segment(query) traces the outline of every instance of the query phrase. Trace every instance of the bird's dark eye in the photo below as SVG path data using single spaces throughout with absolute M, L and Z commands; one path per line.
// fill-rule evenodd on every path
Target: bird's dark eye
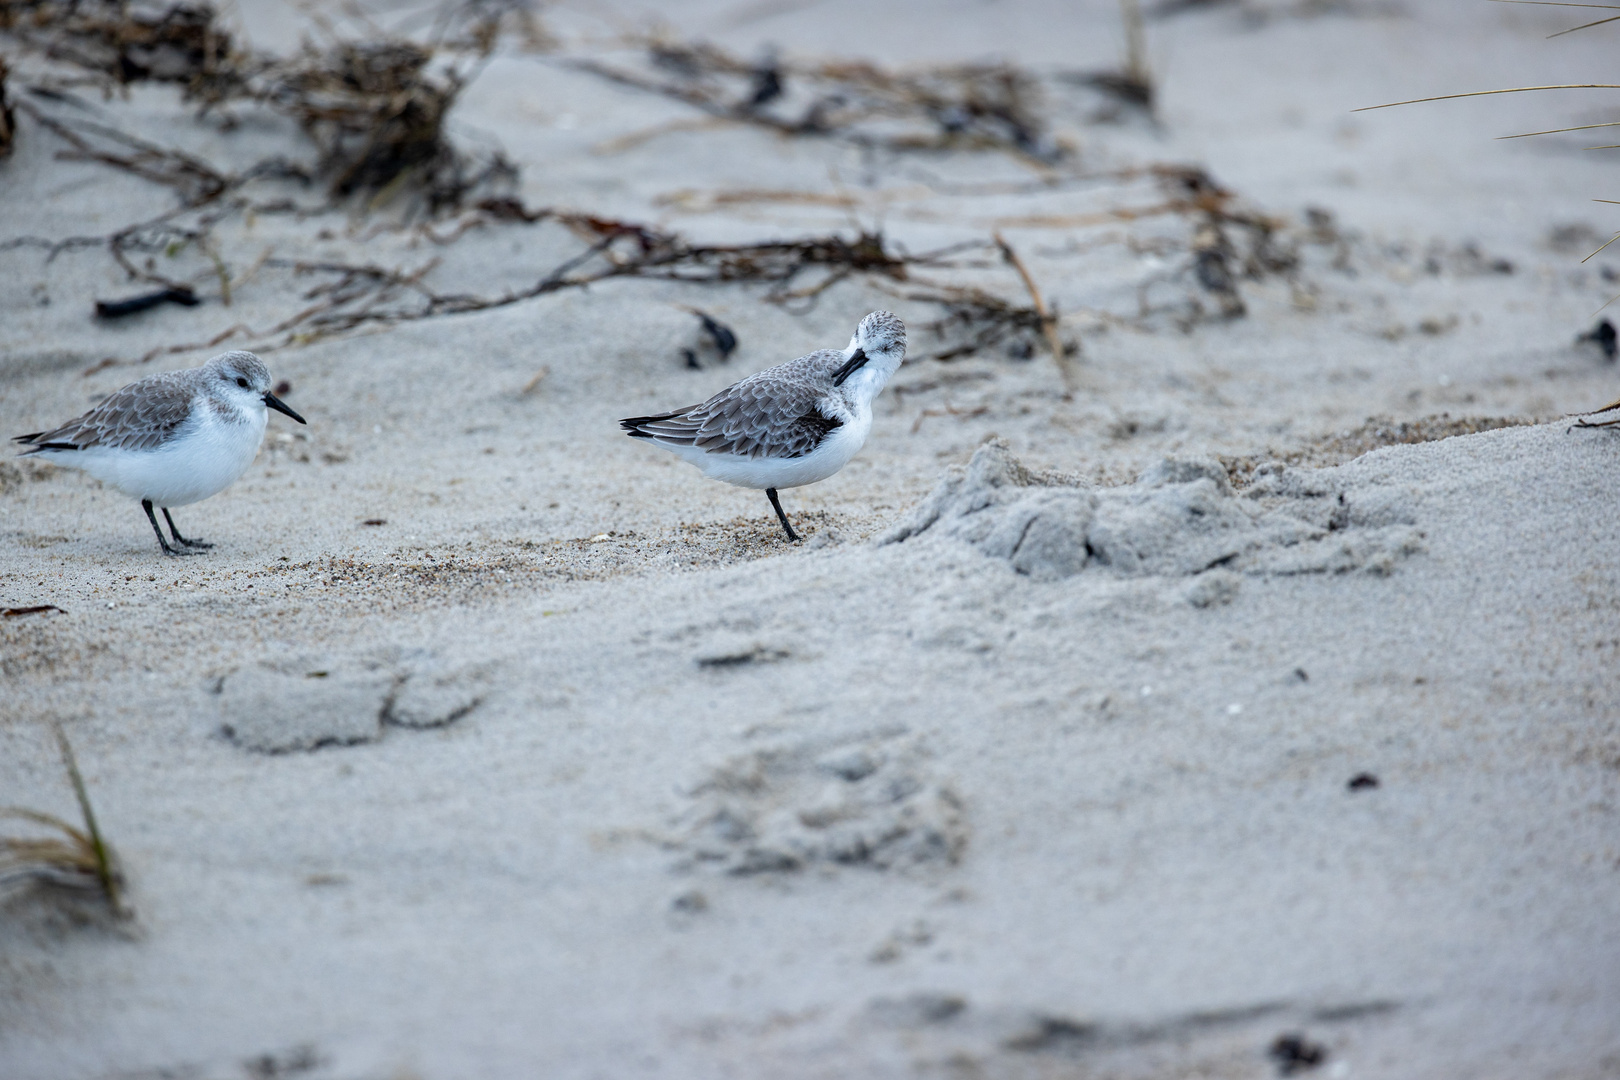
M 239 377 L 235 380 L 238 386 L 244 388 L 248 387 L 248 382 L 245 378 Z

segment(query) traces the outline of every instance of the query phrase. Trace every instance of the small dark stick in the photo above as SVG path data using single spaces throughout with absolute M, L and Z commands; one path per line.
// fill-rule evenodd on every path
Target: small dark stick
M 186 306 L 197 306 L 201 301 L 190 288 L 170 287 L 161 290 L 115 301 L 97 301 L 95 305 L 96 317 L 106 319 L 121 318 L 144 311 L 164 303 L 174 303 Z
M 767 56 L 751 73 L 753 79 L 750 96 L 746 107 L 750 110 L 757 109 L 782 95 L 784 90 L 779 66 L 774 56 Z
M 1312 1042 L 1302 1033 L 1285 1033 L 1277 1037 L 1268 1050 L 1268 1054 L 1276 1063 L 1280 1075 L 1289 1076 L 1297 1072 L 1314 1069 L 1327 1059 L 1328 1051 L 1324 1046 Z
M 43 604 L 20 607 L 10 607 L 0 608 L 0 617 L 8 618 L 53 612 L 67 614 L 64 610 L 53 604 Z
M 1576 338 L 1577 343 L 1586 342 L 1594 342 L 1600 347 L 1606 360 L 1612 362 L 1616 360 L 1617 352 L 1617 332 L 1612 322 L 1608 318 L 1604 318 L 1589 332 Z
M 700 319 L 704 330 L 709 336 L 720 356 L 722 361 L 728 360 L 737 347 L 737 338 L 731 329 L 713 318 L 709 314 L 697 309 L 692 309 L 692 313 Z
M 790 542 L 798 542 L 800 538 L 793 529 L 779 502 L 777 490 L 773 488 L 767 488 L 766 493 L 783 527 Z

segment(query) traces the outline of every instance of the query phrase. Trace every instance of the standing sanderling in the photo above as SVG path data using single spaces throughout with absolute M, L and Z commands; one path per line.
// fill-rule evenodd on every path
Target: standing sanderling
M 889 311 L 877 311 L 866 315 L 845 351 L 822 350 L 749 376 L 700 404 L 661 414 L 620 420 L 621 425 L 632 437 L 647 438 L 700 468 L 707 476 L 739 486 L 764 489 L 790 541 L 799 540 L 781 506 L 776 489 L 808 485 L 835 474 L 861 449 L 872 423 L 871 404 L 904 360 L 906 340 L 903 322 Z
M 14 441 L 30 446 L 23 456 L 37 455 L 57 464 L 79 468 L 128 495 L 139 498 L 165 555 L 190 554 L 213 545 L 179 536 L 168 509 L 198 502 L 223 490 L 243 474 L 254 459 L 265 431 L 270 407 L 303 424 L 307 422 L 270 392 L 270 374 L 257 355 L 235 350 L 215 357 L 202 367 L 158 374 L 128 385 L 80 417 L 56 429 L 15 437 Z M 154 503 L 161 508 L 178 549 L 167 542 L 153 512 Z

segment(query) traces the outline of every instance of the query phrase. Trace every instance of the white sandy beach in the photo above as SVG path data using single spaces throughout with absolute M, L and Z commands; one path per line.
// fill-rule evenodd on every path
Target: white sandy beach
M 307 428 L 272 413 L 265 449 L 239 483 L 174 518 L 217 546 L 203 557 L 164 559 L 136 502 L 74 471 L 0 462 L 0 607 L 62 610 L 0 619 L 0 803 L 76 817 L 49 723 L 63 724 L 127 881 L 129 920 L 44 890 L 14 891 L 0 906 L 0 1077 L 17 1078 L 983 1077 L 1256 1078 L 1281 1075 L 1280 1035 L 1321 1051 L 1303 1077 L 1593 1079 L 1620 1075 L 1620 438 L 1565 418 L 1620 397 L 1616 365 L 1577 338 L 1620 287 L 1620 245 L 1582 262 L 1615 228 L 1612 160 L 1586 132 L 1498 143 L 1493 136 L 1605 120 L 1603 91 L 1515 95 L 1353 114 L 1360 105 L 1498 86 L 1609 81 L 1610 27 L 1544 41 L 1582 13 L 1468 2 L 1217 3 L 1147 21 L 1159 117 L 1096 121 L 1103 97 L 1060 76 L 1119 65 L 1123 37 L 1112 1 L 714 3 L 542 9 L 553 50 L 502 43 L 454 108 L 452 140 L 512 159 L 523 204 L 646 223 L 710 244 L 880 231 L 893 249 L 922 253 L 1001 232 L 1081 346 L 1067 386 L 1043 340 L 942 362 L 916 278 L 980 286 L 1021 305 L 1026 289 L 993 252 L 906 279 L 855 273 L 809 303 L 772 304 L 766 284 L 689 284 L 624 277 L 503 306 L 288 344 L 268 334 L 137 362 L 145 353 L 287 319 L 321 282 L 281 260 L 363 263 L 414 272 L 441 294 L 524 288 L 587 245 L 555 223 L 484 222 L 445 244 L 348 207 L 222 220 L 212 240 L 235 285 L 227 308 L 214 266 L 195 251 L 152 256 L 204 301 L 98 321 L 91 303 L 140 291 L 101 247 L 0 249 L 0 434 L 64 422 L 136 377 L 255 345 Z M 1007 59 L 1037 74 L 1052 136 L 1075 149 L 1057 166 L 990 151 L 906 153 L 734 124 L 580 70 L 577 59 L 637 63 L 618 35 L 659 20 L 670 35 L 791 61 L 862 60 L 897 69 Z M 762 493 L 724 486 L 618 430 L 616 419 L 699 401 L 741 376 L 847 339 L 862 314 L 885 307 L 907 320 L 913 355 L 881 398 L 866 449 L 835 478 L 781 495 L 805 543 L 788 546 Z M 84 159 L 21 109 L 15 148 L 0 164 L 0 241 L 104 234 L 174 207 L 174 190 Z M 1298 267 L 1237 282 L 1246 314 L 1224 320 L 1192 271 L 1187 216 L 1097 217 L 1165 198 L 1152 178 L 1083 182 L 1084 175 L 1165 163 L 1198 167 L 1280 228 Z M 99 122 L 230 169 L 312 150 L 284 117 L 243 108 L 234 127 L 196 118 L 172 86 L 67 104 L 22 90 L 57 68 L 0 40 L 13 97 L 50 116 Z M 290 51 L 310 24 L 296 9 L 239 2 L 226 16 L 259 49 Z M 695 305 L 736 331 L 729 362 L 700 351 Z M 259 195 L 319 206 L 321 191 L 268 180 Z

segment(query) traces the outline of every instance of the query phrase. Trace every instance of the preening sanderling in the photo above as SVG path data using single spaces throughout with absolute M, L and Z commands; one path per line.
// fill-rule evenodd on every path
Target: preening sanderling
M 244 473 L 253 460 L 262 441 L 271 407 L 304 424 L 304 419 L 270 393 L 270 374 L 257 355 L 235 350 L 215 357 L 202 367 L 159 374 L 129 384 L 80 417 L 55 429 L 16 437 L 14 441 L 30 446 L 23 454 L 82 469 L 125 494 L 139 499 L 166 555 L 180 555 L 213 545 L 177 534 L 169 509 L 194 503 L 222 491 Z M 177 547 L 170 547 L 152 511 L 161 508 Z
M 666 413 L 620 420 L 621 426 L 633 437 L 649 439 L 700 468 L 707 476 L 740 486 L 764 489 L 790 541 L 799 540 L 780 504 L 777 489 L 808 485 L 835 474 L 860 450 L 872 424 L 871 404 L 904 360 L 906 340 L 903 322 L 890 312 L 878 311 L 864 317 L 845 351 L 822 350 L 760 372 L 726 388 L 703 403 Z

